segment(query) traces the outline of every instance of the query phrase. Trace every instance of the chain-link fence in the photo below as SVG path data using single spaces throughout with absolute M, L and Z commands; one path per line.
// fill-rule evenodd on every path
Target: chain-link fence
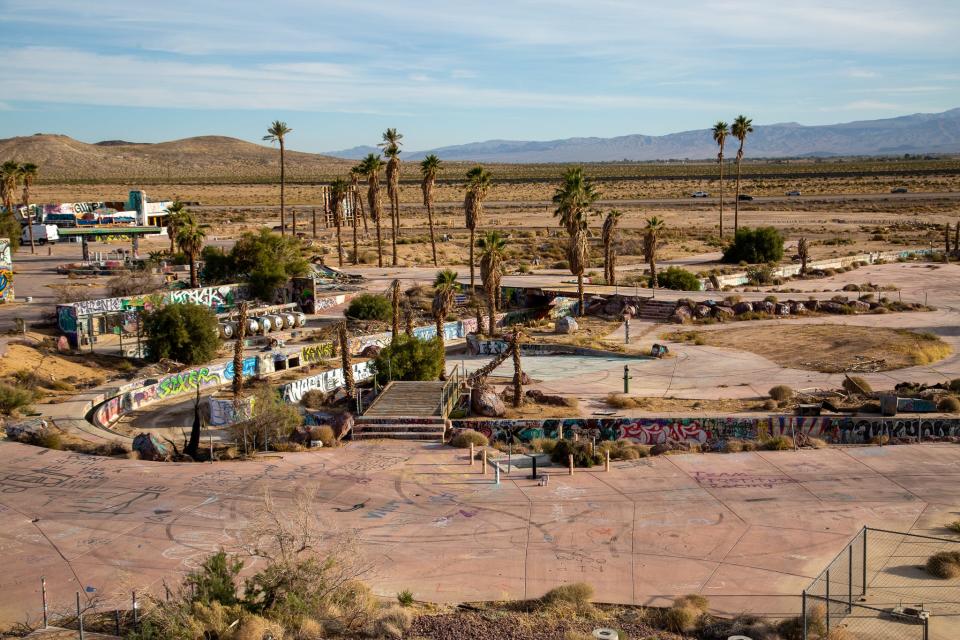
M 960 637 L 960 578 L 947 579 L 935 578 L 923 567 L 929 557 L 941 551 L 960 551 L 960 541 L 951 539 L 889 531 L 864 527 L 847 545 L 803 593 L 804 640 L 815 640 L 840 637 L 856 640 L 954 640 Z

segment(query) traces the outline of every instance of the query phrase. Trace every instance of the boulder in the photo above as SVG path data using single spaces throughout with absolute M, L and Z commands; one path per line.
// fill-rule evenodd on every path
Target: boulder
M 579 328 L 577 321 L 571 316 L 566 316 L 558 319 L 555 323 L 555 333 L 562 334 L 574 334 Z
M 330 419 L 329 424 L 333 429 L 335 436 L 339 439 L 352 430 L 354 426 L 354 417 L 352 413 L 348 412 L 334 414 Z
M 844 305 L 836 302 L 830 301 L 823 301 L 819 303 L 818 307 L 820 311 L 828 313 L 833 313 L 838 314 L 843 312 Z
M 802 302 L 791 302 L 790 305 L 792 314 L 803 314 L 806 310 L 805 304 Z
M 818 299 L 811 299 L 803 303 L 805 307 L 808 311 L 818 311 L 820 303 Z
M 472 388 L 471 394 L 471 404 L 472 410 L 475 414 L 486 417 L 501 417 L 505 414 L 506 410 L 505 406 L 492 387 L 486 386 Z
M 557 395 L 546 394 L 539 390 L 535 389 L 526 391 L 525 396 L 537 404 L 541 404 L 557 406 L 571 406 L 571 400 L 563 396 Z
M 141 460 L 158 461 L 167 461 L 170 457 L 170 453 L 169 448 L 158 439 L 155 435 L 145 432 L 141 432 L 133 438 L 132 449 L 137 452 Z
M 303 425 L 302 425 L 295 428 L 289 435 L 289 440 L 294 443 L 309 447 L 312 439 L 311 428 Z
M 775 312 L 775 303 L 765 300 L 754 304 L 754 310 L 761 311 L 770 315 L 773 315 Z
M 752 304 L 748 301 L 741 301 L 733 305 L 734 312 L 738 315 L 751 312 L 754 310 Z
M 714 307 L 714 315 L 719 318 L 732 318 L 736 315 L 733 308 L 726 306 L 719 306 Z
M 607 302 L 603 307 L 603 314 L 610 316 L 617 316 L 622 315 L 624 307 L 623 301 L 614 299 Z
M 373 344 L 367 346 L 361 351 L 360 356 L 367 358 L 375 358 L 379 356 L 382 350 L 381 346 Z
M 692 318 L 692 314 L 689 307 L 681 305 L 676 308 L 670 318 L 671 322 L 682 324 L 689 322 Z
M 790 305 L 786 303 L 775 303 L 775 314 L 781 316 L 790 315 Z
M 870 311 L 870 305 L 866 301 L 856 300 L 849 303 L 848 306 L 852 308 L 855 313 L 865 313 Z
M 704 304 L 698 304 L 695 308 L 693 312 L 694 317 L 698 319 L 709 317 L 711 313 L 711 306 Z
M 17 422 L 9 423 L 5 426 L 6 435 L 8 439 L 19 441 L 27 441 L 32 440 L 41 436 L 47 431 L 48 427 L 47 423 L 41 419 L 31 419 Z

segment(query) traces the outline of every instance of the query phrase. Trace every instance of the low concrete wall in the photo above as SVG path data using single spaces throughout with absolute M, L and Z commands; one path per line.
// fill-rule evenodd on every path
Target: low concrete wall
M 521 355 L 532 356 L 571 355 L 601 357 L 606 357 L 630 359 L 650 359 L 650 356 L 632 354 L 559 344 L 535 344 L 525 343 L 521 345 Z M 474 335 L 468 335 L 467 340 L 468 351 L 474 355 L 495 355 L 503 353 L 508 350 L 509 344 L 504 340 L 479 339 Z
M 759 417 L 677 418 L 589 418 L 490 420 L 453 420 L 453 431 L 470 428 L 482 433 L 492 440 L 505 441 L 514 436 L 525 442 L 535 438 L 571 437 L 575 433 L 603 440 L 627 439 L 644 444 L 655 444 L 673 440 L 695 443 L 716 449 L 729 439 L 755 440 L 773 436 L 803 434 L 836 443 L 868 443 L 873 438 L 882 434 L 895 438 L 911 438 L 929 440 L 960 436 L 960 419 L 941 417 L 896 417 L 892 418 L 835 416 L 801 417 L 784 415 Z

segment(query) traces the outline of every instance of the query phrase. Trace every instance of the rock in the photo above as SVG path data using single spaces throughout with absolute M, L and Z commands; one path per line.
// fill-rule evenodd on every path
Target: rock
M 167 461 L 170 457 L 170 452 L 167 446 L 161 442 L 155 435 L 146 432 L 142 432 L 133 438 L 132 449 L 138 453 L 141 460 L 158 461 Z
M 865 313 L 870 311 L 870 304 L 864 301 L 856 300 L 849 303 L 848 306 L 853 309 L 855 313 Z
M 576 332 L 579 327 L 577 321 L 571 316 L 566 316 L 558 319 L 555 324 L 555 333 L 562 334 L 571 334 Z
M 806 308 L 803 302 L 791 302 L 790 305 L 792 314 L 801 314 L 805 312 Z
M 537 404 L 541 404 L 557 406 L 571 406 L 571 402 L 568 398 L 558 395 L 544 394 L 541 390 L 532 389 L 527 391 L 525 395 Z
M 526 372 L 521 372 L 521 384 L 525 386 L 532 384 L 532 380 Z
M 818 311 L 820 303 L 818 299 L 811 299 L 804 303 L 803 303 L 808 311 Z
M 692 314 L 690 310 L 687 306 L 678 306 L 670 318 L 671 322 L 682 324 L 689 322 L 692 318 Z
M 43 419 L 32 419 L 12 423 L 8 423 L 5 427 L 5 431 L 8 439 L 20 441 L 31 440 L 43 435 L 48 430 L 48 424 Z
M 748 301 L 741 301 L 734 304 L 733 308 L 734 312 L 738 315 L 751 312 L 754 310 L 752 304 Z
M 505 414 L 506 410 L 502 401 L 491 387 L 487 386 L 473 388 L 471 395 L 471 405 L 473 412 L 481 416 L 488 417 L 501 417 Z
M 622 301 L 618 300 L 609 300 L 603 307 L 603 314 L 610 316 L 617 316 L 622 315 L 624 306 Z
M 754 309 L 772 315 L 775 313 L 775 303 L 768 301 L 764 300 L 759 302 L 754 305 Z
M 709 317 L 711 313 L 711 306 L 703 304 L 698 304 L 695 308 L 693 312 L 694 317 L 698 319 Z
M 790 315 L 790 305 L 785 303 L 775 303 L 775 314 L 781 316 Z
M 831 301 L 823 301 L 819 303 L 818 307 L 820 311 L 828 313 L 833 313 L 838 314 L 843 312 L 843 308 L 844 306 L 839 303 Z
M 719 306 L 714 307 L 714 313 L 715 317 L 722 318 L 733 318 L 735 315 L 734 309 L 730 307 L 726 306 Z
M 634 305 L 626 305 L 623 310 L 623 313 L 628 314 L 632 317 L 636 317 L 637 313 L 637 307 Z
M 306 426 L 301 425 L 293 430 L 289 436 L 291 442 L 309 447 L 312 439 L 311 428 Z
M 354 417 L 352 413 L 348 412 L 334 414 L 330 419 L 329 424 L 333 428 L 335 436 L 339 439 L 344 435 L 352 430 L 354 426 Z
M 381 346 L 373 344 L 366 346 L 361 352 L 359 356 L 369 358 L 375 358 L 379 356 L 382 350 Z

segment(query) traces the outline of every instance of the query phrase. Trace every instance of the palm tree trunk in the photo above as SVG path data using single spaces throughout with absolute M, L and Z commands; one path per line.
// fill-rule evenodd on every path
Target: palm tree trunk
M 343 249 L 341 235 L 341 224 L 340 215 L 339 211 L 335 209 L 335 216 L 336 232 L 338 252 L 338 263 L 339 267 L 343 267 Z
M 583 272 L 581 270 L 577 275 L 578 296 L 579 300 L 578 316 L 582 317 L 585 314 L 584 303 Z
M 741 173 L 741 160 L 738 153 L 737 164 L 737 169 L 735 193 L 735 213 L 734 230 L 736 235 L 738 228 L 739 200 L 740 191 Z
M 392 234 L 392 266 L 398 266 L 397 245 L 398 221 L 399 217 L 397 211 L 398 203 L 396 198 L 391 197 L 391 212 Z
M 475 229 L 470 227 L 469 252 L 470 278 L 470 286 L 472 293 L 475 289 L 475 278 L 474 255 L 475 233 Z
M 355 386 L 350 355 L 349 342 L 349 338 L 347 332 L 346 321 L 342 321 L 338 327 L 338 338 L 341 354 L 341 361 L 345 387 L 347 394 L 351 397 L 354 392 Z
M 395 342 L 399 334 L 399 326 L 400 320 L 399 316 L 400 312 L 400 291 L 399 280 L 394 280 L 392 284 L 391 293 L 391 304 L 392 308 L 391 327 L 391 342 Z
M 378 253 L 378 267 L 383 268 L 383 249 L 382 245 L 381 222 L 379 218 L 375 222 L 376 228 L 377 247 Z
M 649 265 L 651 273 L 650 285 L 652 289 L 656 289 L 658 284 L 656 272 L 656 265 L 654 257 L 649 257 Z
M 280 140 L 280 209 L 281 235 L 285 235 L 285 147 L 282 137 Z
M 517 408 L 521 407 L 523 394 L 522 383 L 522 373 L 519 333 L 515 333 L 512 348 L 513 363 L 514 367 L 513 386 L 513 406 Z
M 238 317 L 236 339 L 234 347 L 234 355 L 233 359 L 234 375 L 232 383 L 233 398 L 235 403 L 239 400 L 239 395 L 242 389 L 244 380 L 243 375 L 243 352 L 247 321 L 247 306 L 246 302 L 241 302 L 238 309 Z M 235 415 L 237 413 L 235 404 Z
M 610 242 L 608 241 L 604 243 L 604 281 L 606 285 L 610 285 L 614 283 L 611 282 L 610 267 Z
M 607 284 L 612 286 L 617 284 L 616 277 L 616 267 L 617 255 L 615 249 L 611 247 L 609 259 L 610 265 L 610 277 Z
M 354 204 L 353 211 L 353 265 L 359 265 L 358 240 L 358 217 L 356 204 L 357 204 L 358 199 L 354 193 L 353 204 Z
M 432 206 L 432 198 L 429 198 L 427 204 L 428 220 L 430 235 L 433 262 L 434 266 L 438 266 L 435 236 Z
M 444 317 L 437 315 L 435 318 L 437 337 L 440 341 L 441 345 L 440 352 L 440 380 L 446 380 L 445 357 L 444 334 Z
M 720 195 L 719 202 L 719 212 L 720 216 L 719 223 L 719 234 L 722 239 L 723 235 L 723 223 L 724 189 L 723 158 L 721 153 L 719 160 L 720 183 L 719 186 Z
M 197 268 L 196 259 L 195 261 L 194 253 L 190 251 L 189 255 L 190 267 L 190 276 L 191 288 L 198 288 Z
M 496 314 L 495 295 L 496 291 L 494 287 L 489 287 L 487 293 L 488 310 L 489 314 L 488 319 L 489 336 L 492 338 L 495 334 L 495 326 L 496 322 L 495 318 Z
M 315 240 L 317 236 L 317 226 L 316 207 L 312 207 L 312 235 Z
M 297 233 L 297 211 L 295 206 L 291 210 L 292 232 L 292 236 L 296 237 Z

